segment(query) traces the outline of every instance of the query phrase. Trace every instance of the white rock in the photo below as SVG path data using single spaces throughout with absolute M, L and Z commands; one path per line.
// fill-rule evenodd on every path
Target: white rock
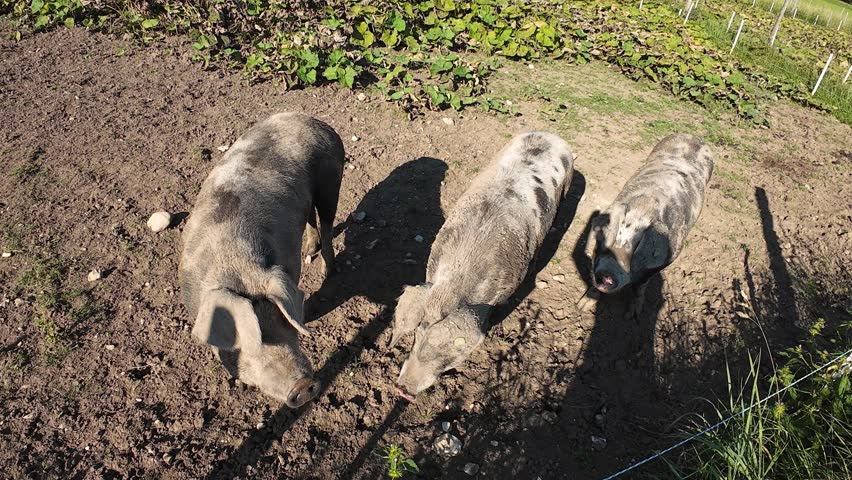
M 115 345 L 110 344 L 106 344 L 104 348 L 109 351 L 111 351 L 115 349 Z
M 415 236 L 414 239 L 416 242 L 421 243 L 424 241 L 424 237 L 423 236 L 418 234 L 418 235 Z
M 359 141 L 360 139 L 357 135 L 353 135 L 351 138 L 352 141 L 355 142 Z
M 222 145 L 216 148 L 220 152 L 226 152 L 229 148 L 229 146 L 227 145 Z
M 154 232 L 159 232 L 168 228 L 171 223 L 172 218 L 170 213 L 163 211 L 158 211 L 151 215 L 151 216 L 147 222 L 147 226 Z
M 441 427 L 443 431 L 443 432 L 448 433 L 450 429 L 451 425 L 450 422 L 447 422 L 445 421 L 441 423 Z
M 443 123 L 450 126 L 454 125 L 454 120 L 450 118 L 446 117 L 445 117 L 441 119 Z
M 434 448 L 438 454 L 448 457 L 458 455 L 462 448 L 462 441 L 450 433 L 444 433 L 438 437 L 434 443 Z
M 565 279 L 565 276 L 561 274 L 557 274 L 552 276 L 552 280 L 557 281 L 555 282 L 563 283 Z
M 594 447 L 601 449 L 605 448 L 607 444 L 607 440 L 605 438 L 592 435 L 591 437 L 591 441 Z
M 530 68 L 531 70 L 535 68 L 533 64 L 529 64 L 528 66 L 529 70 Z
M 536 283 L 536 287 L 540 289 L 544 289 L 548 288 L 548 283 L 544 281 L 537 281 Z
M 363 101 L 366 100 L 367 97 L 365 93 L 361 92 L 359 94 L 358 92 L 357 98 L 359 101 Z
M 478 464 L 477 464 L 470 462 L 466 463 L 463 470 L 467 475 L 472 476 L 477 475 L 475 474 L 479 471 L 479 467 Z
M 15 306 L 17 306 L 19 307 L 25 304 L 26 303 L 23 299 L 19 298 L 15 298 L 13 302 Z
M 306 255 L 304 261 L 306 265 L 310 265 L 312 262 L 312 256 L 310 255 Z
M 2 258 L 8 258 L 12 256 L 12 253 L 10 252 L 2 252 Z
M 99 270 L 95 269 L 96 270 L 92 270 L 89 272 L 87 277 L 89 282 L 94 282 L 102 278 L 101 272 Z

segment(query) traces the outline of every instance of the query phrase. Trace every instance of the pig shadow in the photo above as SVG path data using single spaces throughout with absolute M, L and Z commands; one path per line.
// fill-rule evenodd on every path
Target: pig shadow
M 336 263 L 342 269 L 325 280 L 320 288 L 305 304 L 306 318 L 319 318 L 355 295 L 364 295 L 378 303 L 392 306 L 404 285 L 423 282 L 425 278 L 425 265 L 431 243 L 444 221 L 440 203 L 440 187 L 447 168 L 445 162 L 433 158 L 421 157 L 401 165 L 365 195 L 355 211 L 368 214 L 363 222 L 348 225 L 343 251 L 336 255 Z M 207 479 L 246 478 L 250 466 L 254 467 L 270 450 L 274 441 L 278 440 L 303 416 L 307 416 L 314 406 L 313 401 L 298 409 L 280 408 L 263 426 L 251 430 L 240 446 L 212 468 Z M 349 364 L 358 360 L 364 348 L 375 347 L 376 341 L 390 323 L 393 311 L 386 306 L 381 312 L 361 327 L 351 341 L 337 349 L 316 372 L 315 376 L 321 385 L 318 396 L 324 395 L 326 390 Z M 383 424 L 385 429 L 400 415 L 404 405 L 400 404 Z M 376 443 L 382 435 L 374 436 L 370 443 Z M 366 453 L 357 458 L 362 463 L 366 458 Z M 227 363 L 236 362 L 236 358 L 229 358 Z M 422 242 L 414 240 L 419 235 Z
M 403 286 L 422 283 L 425 279 L 425 268 L 431 245 L 444 221 L 440 200 L 440 190 L 447 168 L 446 162 L 433 158 L 421 157 L 399 166 L 386 178 L 367 193 L 353 212 L 353 216 L 362 213 L 366 215 L 360 223 L 349 220 L 345 232 L 344 248 L 335 257 L 336 270 L 305 303 L 305 319 L 313 320 L 322 317 L 352 297 L 362 295 L 374 302 L 386 305 L 394 304 Z

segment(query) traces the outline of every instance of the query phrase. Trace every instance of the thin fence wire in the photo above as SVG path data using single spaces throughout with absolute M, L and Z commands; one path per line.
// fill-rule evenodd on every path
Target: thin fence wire
M 746 413 L 755 407 L 767 402 L 771 399 L 780 395 L 796 385 L 828 367 L 840 360 L 847 359 L 852 353 L 852 348 L 844 353 L 839 355 L 833 359 L 781 389 L 754 403 L 742 410 L 721 420 L 718 422 L 682 440 L 671 446 L 602 479 L 603 480 L 611 480 L 621 476 L 678 448 L 724 425 L 730 421 Z

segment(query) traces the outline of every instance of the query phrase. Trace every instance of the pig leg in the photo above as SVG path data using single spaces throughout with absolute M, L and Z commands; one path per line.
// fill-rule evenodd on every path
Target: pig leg
M 600 298 L 600 293 L 594 288 L 590 287 L 577 304 L 578 309 L 582 312 L 588 313 L 592 312 L 595 308 L 597 303 Z
M 316 213 L 314 207 L 312 206 L 309 211 L 306 229 L 306 246 L 304 254 L 306 258 L 306 262 L 320 251 L 320 238 L 317 230 Z
M 320 250 L 324 265 L 324 272 L 326 277 L 332 272 L 334 261 L 334 252 L 332 242 L 334 234 L 333 229 L 333 224 L 336 213 L 339 193 L 339 180 L 335 186 L 327 185 L 325 189 L 321 189 L 315 200 L 316 211 L 319 218 L 319 236 Z
M 634 289 L 634 294 L 630 302 L 628 309 L 628 316 L 634 320 L 638 325 L 641 313 L 642 313 L 646 297 L 646 293 L 647 281 L 645 281 L 640 284 L 636 285 Z

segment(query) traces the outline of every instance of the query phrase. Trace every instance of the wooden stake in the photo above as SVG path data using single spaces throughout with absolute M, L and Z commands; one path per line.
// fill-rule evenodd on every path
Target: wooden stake
M 814 21 L 813 25 L 815 26 L 817 23 L 819 18 L 819 14 L 818 13 Z
M 755 7 L 756 3 L 756 0 L 753 0 L 752 7 Z
M 734 40 L 730 51 L 729 54 L 732 54 L 737 43 L 744 25 L 745 19 L 741 19 L 741 22 Z
M 834 53 L 830 53 L 829 57 L 812 91 L 811 95 L 814 95 L 818 89 L 828 69 L 830 64 L 834 57 Z
M 736 12 L 732 12 L 732 14 L 727 25 L 726 32 L 726 33 L 730 31 L 731 26 L 736 14 Z
M 852 66 L 851 64 L 849 68 L 847 71 L 846 75 L 844 76 L 843 83 L 845 84 L 849 78 L 852 73 Z
M 772 3 L 768 12 L 771 13 L 774 9 L 775 3 L 773 0 L 773 3 Z
M 640 0 L 639 9 L 640 10 L 642 9 L 643 3 L 644 0 Z

